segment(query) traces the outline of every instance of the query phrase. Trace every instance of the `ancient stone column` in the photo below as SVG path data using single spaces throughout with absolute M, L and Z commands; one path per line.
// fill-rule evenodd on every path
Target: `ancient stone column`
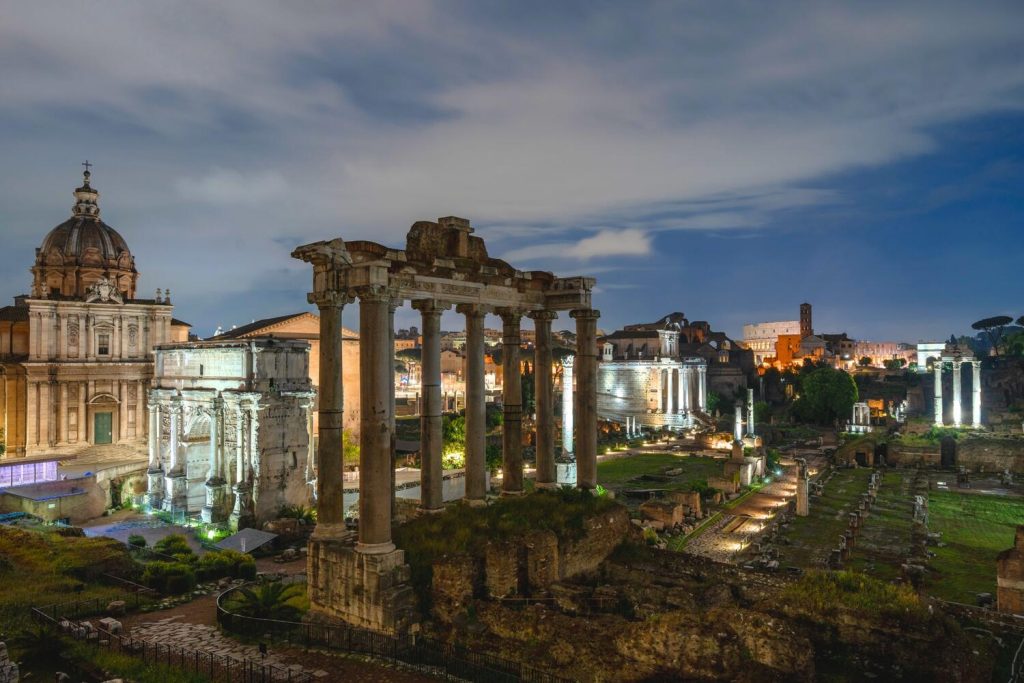
M 503 322 L 502 355 L 503 389 L 503 469 L 502 495 L 521 495 L 523 491 L 522 432 L 521 418 L 522 404 L 520 361 L 520 331 L 521 313 L 518 309 L 505 309 L 498 310 Z
M 180 399 L 173 398 L 169 407 L 170 411 L 169 444 L 169 459 L 170 457 L 169 470 L 170 473 L 177 474 L 179 470 L 178 452 L 179 446 L 179 425 L 182 407 Z
M 530 313 L 535 325 L 535 368 L 536 422 L 536 488 L 553 488 L 557 487 L 556 476 L 554 432 L 552 361 L 551 323 L 558 315 L 552 311 L 543 310 Z
M 76 443 L 81 444 L 85 443 L 87 439 L 87 409 L 86 404 L 88 383 L 84 382 L 78 382 L 78 411 L 76 419 Z
M 153 400 L 149 406 L 149 464 L 147 472 L 147 492 L 146 501 L 151 509 L 162 509 L 165 488 L 164 473 L 160 456 L 161 427 L 160 414 L 160 404 Z M 83 427 L 81 422 L 83 418 L 79 416 L 79 439 L 81 436 Z M 84 394 L 84 387 L 79 387 L 80 394 Z
M 675 374 L 674 369 L 670 367 L 666 371 L 666 416 L 670 415 L 676 412 L 676 397 Z M 667 419 L 665 424 L 668 424 Z
M 961 402 L 962 387 L 961 384 L 961 368 L 962 364 L 958 359 L 953 362 L 953 418 L 954 426 L 959 427 L 961 426 L 962 409 Z
M 577 477 L 577 486 L 581 488 L 594 489 L 597 484 L 597 417 L 596 404 L 597 370 L 596 324 L 601 312 L 595 309 L 576 309 L 570 312 L 570 316 L 576 320 L 577 330 L 577 339 L 578 385 L 575 400 L 575 408 L 579 428 L 576 447 Z
M 391 381 L 389 382 L 390 400 L 391 430 L 390 465 L 391 487 L 392 494 L 391 499 L 391 516 L 394 521 L 397 510 L 397 485 L 396 476 L 397 454 L 396 405 L 396 396 L 394 364 L 395 356 L 395 331 L 394 318 L 396 310 L 402 303 L 400 299 L 395 298 L 390 302 L 388 310 L 389 315 L 388 324 L 389 337 L 388 342 L 388 351 L 391 364 Z
M 66 382 L 59 382 L 60 392 L 60 401 L 58 409 L 60 413 L 60 431 L 58 438 L 58 443 L 69 443 L 69 423 L 68 386 Z
M 748 388 L 747 403 L 747 435 L 751 437 L 755 437 L 755 420 L 754 397 L 754 392 L 753 388 Z
M 419 300 L 413 302 L 413 308 L 421 312 L 423 341 L 421 353 L 423 405 L 420 422 L 421 446 L 421 509 L 428 512 L 437 512 L 443 509 L 442 485 L 443 477 L 441 458 L 443 447 L 440 344 L 440 321 L 442 312 L 449 307 L 434 300 Z
M 972 377 L 972 427 L 978 429 L 982 427 L 981 418 L 981 402 L 982 398 L 981 389 L 981 362 L 976 360 L 971 362 L 973 372 Z
M 215 521 L 215 513 L 220 503 L 223 490 L 223 481 L 219 474 L 219 410 L 221 399 L 214 397 L 209 407 L 210 433 L 209 456 L 207 478 L 205 483 L 206 503 L 201 512 L 203 520 L 208 523 Z
M 707 392 L 706 377 L 707 365 L 698 366 L 698 407 L 700 411 L 705 412 L 707 408 Z
M 734 418 L 734 441 L 741 442 L 743 434 L 743 418 L 742 414 L 743 408 L 743 402 L 739 399 L 735 402 L 734 411 L 735 409 Z
M 342 373 L 342 313 L 345 304 L 351 302 L 351 298 L 339 292 L 325 291 L 307 295 L 309 302 L 317 305 L 320 319 L 319 350 L 319 412 L 317 459 L 317 525 L 313 534 L 316 539 L 338 538 L 345 534 L 343 489 L 343 413 L 344 403 Z
M 936 359 L 933 366 L 935 379 L 934 396 L 934 420 L 936 426 L 943 426 L 943 408 L 942 385 L 942 363 L 941 359 Z
M 393 381 L 393 361 L 387 349 L 389 311 L 392 295 L 385 287 L 375 285 L 362 287 L 358 290 L 360 323 L 360 379 L 361 415 L 360 434 L 359 525 L 357 551 L 366 554 L 380 554 L 392 552 L 396 548 L 391 539 L 391 488 L 390 457 L 392 420 L 390 413 L 390 391 L 387 384 Z
M 689 383 L 690 379 L 688 366 L 682 365 L 679 370 L 679 379 L 678 402 L 679 410 L 684 413 L 688 412 L 690 408 L 689 397 Z
M 160 444 L 160 423 L 159 404 L 154 401 L 149 406 L 149 450 L 148 469 L 152 471 L 159 468 L 160 462 L 159 450 Z M 81 423 L 81 416 L 79 420 Z
M 563 455 L 571 455 L 574 451 L 574 415 L 573 380 L 574 356 L 566 356 L 561 360 L 563 369 L 562 382 L 562 431 Z
M 481 306 L 463 304 L 458 306 L 457 311 L 465 315 L 466 323 L 467 341 L 465 349 L 466 359 L 466 381 L 467 397 L 466 412 L 465 495 L 470 505 L 485 505 L 487 482 L 486 459 L 486 420 L 485 373 L 484 358 L 485 354 L 484 323 L 486 312 Z

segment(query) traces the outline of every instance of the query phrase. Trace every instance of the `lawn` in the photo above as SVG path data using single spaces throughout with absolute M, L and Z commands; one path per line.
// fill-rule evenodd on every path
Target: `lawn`
M 781 563 L 788 566 L 809 567 L 820 567 L 823 560 L 827 558 L 830 550 L 837 547 L 839 538 L 848 527 L 848 514 L 854 510 L 861 495 L 866 492 L 872 470 L 865 468 L 839 470 L 826 485 L 824 495 L 810 500 L 810 514 L 806 517 L 796 517 L 789 523 L 789 527 L 783 534 L 789 545 L 780 546 Z
M 859 571 L 881 580 L 890 581 L 900 577 L 900 566 L 910 546 L 913 523 L 913 496 L 910 492 L 910 484 L 916 473 L 910 470 L 891 470 L 885 472 L 875 501 L 857 539 L 857 543 L 846 565 L 848 569 Z
M 931 547 L 935 554 L 929 565 L 933 573 L 927 590 L 936 597 L 974 605 L 977 593 L 986 592 L 994 594 L 996 589 L 996 557 L 1000 552 L 1013 546 L 1016 525 L 1024 521 L 1024 498 L 1009 497 L 947 491 L 932 491 L 929 496 L 929 527 L 932 532 L 941 532 L 945 547 Z
M 611 489 L 652 488 L 671 490 L 688 490 L 694 482 L 705 481 L 710 477 L 722 475 L 722 460 L 710 457 L 668 453 L 649 453 L 606 460 L 598 464 L 598 481 L 601 485 Z M 678 468 L 683 470 L 682 474 L 663 480 L 633 480 L 643 475 L 663 476 L 664 470 Z

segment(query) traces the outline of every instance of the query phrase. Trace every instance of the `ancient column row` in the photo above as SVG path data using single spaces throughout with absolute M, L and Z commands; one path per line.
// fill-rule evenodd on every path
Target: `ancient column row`
M 962 402 L 962 364 L 970 363 L 973 371 L 972 378 L 972 428 L 981 428 L 981 362 L 977 360 L 971 360 L 963 361 L 955 358 L 951 363 L 953 372 L 953 404 L 952 409 L 954 426 L 958 427 L 962 426 L 963 419 Z M 936 359 L 933 369 L 934 375 L 934 422 L 936 426 L 943 426 L 944 422 L 942 377 L 945 363 L 941 359 Z
M 484 370 L 484 316 L 493 310 L 503 321 L 503 495 L 523 494 L 522 423 L 522 398 L 520 378 L 521 318 L 528 313 L 536 327 L 535 364 L 537 368 L 537 484 L 541 489 L 555 485 L 551 326 L 556 313 L 465 304 L 456 308 L 467 320 L 466 496 L 472 506 L 484 504 L 486 493 L 486 427 Z M 391 537 L 393 485 L 394 412 L 393 385 L 393 311 L 402 302 L 390 288 L 375 285 L 355 288 L 352 293 L 359 299 L 361 420 L 360 431 L 359 525 L 356 549 L 365 554 L 385 554 L 395 549 Z M 340 539 L 345 535 L 342 467 L 341 418 L 343 407 L 341 325 L 342 307 L 353 299 L 338 293 L 310 294 L 310 301 L 319 307 L 321 324 L 319 453 L 317 459 L 318 520 L 316 539 Z M 441 372 L 440 367 L 440 317 L 451 305 L 431 298 L 411 302 L 422 318 L 421 509 L 429 513 L 443 509 Z M 580 431 L 578 451 L 578 485 L 587 489 L 596 486 L 596 324 L 599 312 L 588 309 L 572 311 L 577 327 L 580 389 L 574 410 L 580 424 L 590 427 Z

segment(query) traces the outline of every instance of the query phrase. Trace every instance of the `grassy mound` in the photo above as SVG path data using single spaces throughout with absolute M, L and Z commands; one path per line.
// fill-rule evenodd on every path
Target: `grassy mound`
M 930 621 L 931 614 L 910 586 L 889 584 L 857 572 L 843 571 L 811 571 L 786 589 L 784 603 L 798 611 L 827 621 L 843 612 L 871 621 L 882 620 L 913 626 L 923 625 Z

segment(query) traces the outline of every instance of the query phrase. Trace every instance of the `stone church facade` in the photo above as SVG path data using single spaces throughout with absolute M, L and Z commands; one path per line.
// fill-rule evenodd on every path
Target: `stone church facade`
M 132 446 L 144 454 L 147 436 L 146 397 L 153 374 L 152 348 L 158 344 L 188 339 L 189 325 L 173 319 L 170 297 L 158 290 L 155 300 L 135 297 L 139 274 L 124 238 L 100 219 L 99 192 L 90 185 L 90 173 L 86 170 L 83 185 L 75 190 L 72 217 L 49 232 L 36 252 L 31 293 L 16 297 L 14 305 L 0 308 L 0 420 L 7 457 L 78 453 L 96 445 L 117 444 Z

